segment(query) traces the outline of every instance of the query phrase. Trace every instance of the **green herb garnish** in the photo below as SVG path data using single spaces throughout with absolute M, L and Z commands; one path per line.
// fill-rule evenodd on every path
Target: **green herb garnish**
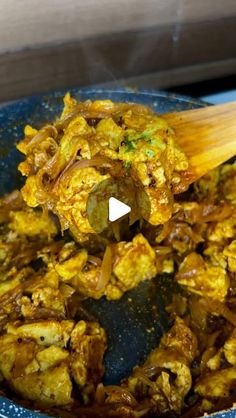
M 155 152 L 153 150 L 147 149 L 146 151 L 146 155 L 150 158 L 154 157 L 155 156 Z
M 131 166 L 131 162 L 127 161 L 125 161 L 124 164 L 124 168 L 127 170 L 129 170 Z
M 166 145 L 161 138 L 150 138 L 152 139 L 148 140 L 148 143 L 152 146 L 154 146 L 162 150 L 165 150 L 166 146 Z
M 135 150 L 136 148 L 136 146 L 134 142 L 132 141 L 127 141 L 126 139 L 125 144 L 125 148 L 126 146 L 125 152 L 129 152 Z

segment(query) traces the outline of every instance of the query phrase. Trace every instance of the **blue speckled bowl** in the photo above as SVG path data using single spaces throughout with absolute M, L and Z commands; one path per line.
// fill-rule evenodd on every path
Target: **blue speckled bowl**
M 104 379 L 105 384 L 119 383 L 120 379 L 128 375 L 135 364 L 142 362 L 147 355 L 157 344 L 163 332 L 168 326 L 168 319 L 164 310 L 165 296 L 160 289 L 167 287 L 170 292 L 176 291 L 167 279 L 158 277 L 158 293 L 150 282 L 146 282 L 125 295 L 120 301 L 110 302 L 104 299 L 97 301 L 87 300 L 85 306 L 91 313 L 96 315 L 99 321 L 108 331 L 108 348 L 105 358 L 105 365 L 106 371 Z M 67 90 L 26 98 L 0 107 L 0 196 L 21 185 L 22 181 L 21 177 L 17 170 L 17 165 L 21 160 L 21 156 L 15 148 L 15 143 L 23 137 L 23 128 L 27 123 L 37 127 L 53 120 L 61 111 L 63 107 L 62 98 Z M 163 113 L 200 107 L 206 105 L 204 102 L 187 97 L 163 92 L 127 89 L 120 88 L 109 90 L 89 88 L 79 89 L 70 89 L 72 95 L 76 98 L 82 100 L 89 99 L 108 99 L 121 102 L 138 102 L 149 106 L 159 113 Z M 45 415 L 25 409 L 5 398 L 0 397 L 0 418 L 39 418 Z M 216 418 L 236 418 L 236 408 L 212 415 Z M 151 306 L 154 302 L 157 306 L 157 313 L 153 313 Z M 130 303 L 130 297 L 136 302 Z

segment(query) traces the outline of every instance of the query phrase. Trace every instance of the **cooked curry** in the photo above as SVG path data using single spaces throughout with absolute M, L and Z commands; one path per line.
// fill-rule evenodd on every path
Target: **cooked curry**
M 38 408 L 51 414 L 68 417 L 150 417 L 195 417 L 231 406 L 236 400 L 236 164 L 226 164 L 209 173 L 185 191 L 181 179 L 188 174 L 188 160 L 176 144 L 174 132 L 163 119 L 144 106 L 132 104 L 120 104 L 104 101 L 78 103 L 67 94 L 62 115 L 53 123 L 38 130 L 27 125 L 25 129 L 25 138 L 16 146 L 26 156 L 19 169 L 27 178 L 21 191 L 14 191 L 0 200 L 0 375 L 3 393 L 14 393 L 30 407 Z M 103 361 L 108 343 L 109 329 L 105 330 L 95 321 L 80 319 L 80 300 L 86 298 L 116 300 L 143 281 L 152 279 L 162 273 L 170 273 L 183 291 L 174 295 L 167 309 L 172 325 L 142 365 L 136 366 L 131 374 L 118 385 L 106 386 L 102 383 L 104 371 Z M 132 179 L 140 184 L 151 202 L 149 216 L 145 218 L 142 211 L 142 202 L 137 200 L 137 217 L 117 226 L 115 232 L 109 227 L 102 236 L 96 234 L 89 222 L 86 210 L 89 195 L 97 183 L 112 177 Z

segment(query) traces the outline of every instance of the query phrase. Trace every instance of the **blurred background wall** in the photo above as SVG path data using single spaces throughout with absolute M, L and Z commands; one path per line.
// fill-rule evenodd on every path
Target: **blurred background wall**
M 89 0 L 85 1 L 75 0 L 0 0 L 0 100 L 6 100 L 61 87 L 80 86 L 95 84 L 140 86 L 144 87 L 165 88 L 227 75 L 236 74 L 236 0 Z

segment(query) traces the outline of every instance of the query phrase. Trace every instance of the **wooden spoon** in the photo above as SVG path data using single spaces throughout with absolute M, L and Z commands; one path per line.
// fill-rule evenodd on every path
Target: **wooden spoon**
M 190 162 L 192 175 L 189 176 L 189 183 L 194 181 L 214 168 L 236 155 L 236 102 L 206 107 L 198 109 L 185 111 L 163 115 L 170 125 L 176 131 L 177 141 L 188 157 Z

